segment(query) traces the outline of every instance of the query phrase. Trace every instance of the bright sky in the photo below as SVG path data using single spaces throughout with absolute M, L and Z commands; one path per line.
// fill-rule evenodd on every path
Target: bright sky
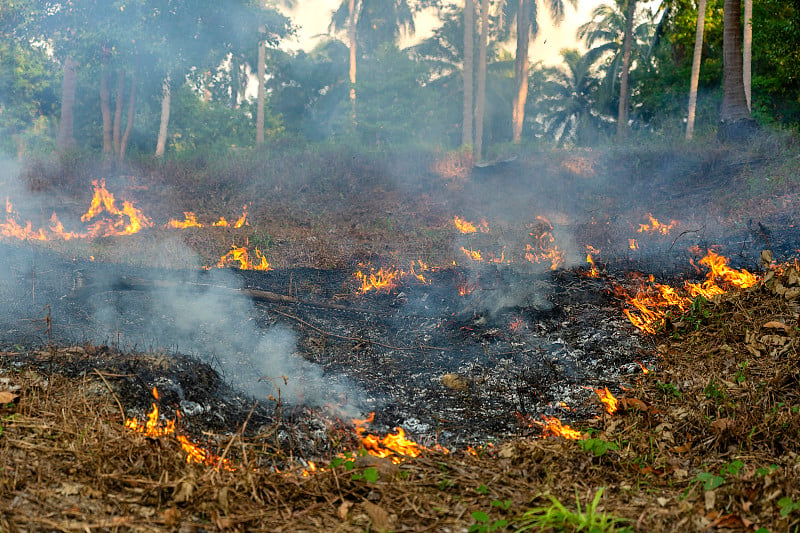
M 540 31 L 536 41 L 530 46 L 530 55 L 533 62 L 541 60 L 548 64 L 560 63 L 560 49 L 567 47 L 580 47 L 575 38 L 576 27 L 589 20 L 593 8 L 604 0 L 579 0 L 577 11 L 565 1 L 565 19 L 559 27 L 553 27 L 547 15 L 540 18 Z M 286 43 L 289 48 L 312 48 L 321 35 L 327 34 L 332 13 L 340 4 L 342 0 L 304 0 L 288 13 L 293 22 L 299 26 L 297 39 Z M 438 22 L 434 15 L 423 13 L 417 17 L 414 41 L 428 37 Z

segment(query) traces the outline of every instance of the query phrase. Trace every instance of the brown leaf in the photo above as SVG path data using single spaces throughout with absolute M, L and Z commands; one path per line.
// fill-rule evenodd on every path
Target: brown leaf
M 720 433 L 735 426 L 735 421 L 729 418 L 721 418 L 714 421 L 710 424 L 711 427 L 715 432 Z
M 370 518 L 372 527 L 376 531 L 381 532 L 388 531 L 391 526 L 389 513 L 381 507 L 368 501 L 363 501 L 362 506 Z
M 781 330 L 787 333 L 790 329 L 785 323 L 778 321 L 769 321 L 762 326 L 762 328 L 767 329 L 776 329 Z
M 641 400 L 634 398 L 623 397 L 620 401 L 621 405 L 626 409 L 634 409 L 642 411 L 647 411 L 648 407 L 646 403 Z
M 344 500 L 337 510 L 337 514 L 341 520 L 346 520 L 350 509 L 354 504 L 354 502 L 348 500 Z
M 7 391 L 0 391 L 0 405 L 8 404 L 15 402 L 19 398 L 18 394 Z

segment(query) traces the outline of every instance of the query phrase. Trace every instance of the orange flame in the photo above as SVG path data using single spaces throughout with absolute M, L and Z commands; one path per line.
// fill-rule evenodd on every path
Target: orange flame
M 639 246 L 636 240 L 631 238 L 632 239 L 628 239 L 629 241 L 629 249 L 634 250 L 638 249 L 640 247 Z
M 128 235 L 136 233 L 145 227 L 151 227 L 152 223 L 142 212 L 134 207 L 130 202 L 124 201 L 121 210 L 116 205 L 114 196 L 106 189 L 104 180 L 93 181 L 94 193 L 89 210 L 80 219 L 87 222 L 104 212 L 119 218 L 115 221 L 108 219 L 100 219 L 89 227 L 89 233 L 90 237 L 103 236 Z
M 383 437 L 382 439 L 372 434 L 366 434 L 366 426 L 374 421 L 375 412 L 371 412 L 366 419 L 353 419 L 356 432 L 360 436 L 362 445 L 369 454 L 379 457 L 386 458 L 390 458 L 392 462 L 398 464 L 404 460 L 404 457 L 417 457 L 426 449 L 415 442 L 406 438 L 404 430 L 396 426 L 394 434 L 390 433 Z M 446 449 L 440 448 L 442 450 L 447 453 Z
M 243 207 L 243 214 L 232 225 L 228 223 L 227 219 L 225 217 L 221 216 L 218 221 L 213 223 L 212 226 L 217 227 L 232 227 L 237 229 L 249 224 L 247 221 L 247 203 Z
M 168 223 L 167 222 L 167 227 L 175 228 L 180 229 L 184 229 L 192 227 L 202 228 L 204 224 L 198 223 L 196 216 L 194 212 L 184 212 L 184 221 L 179 221 L 175 219 L 170 219 Z
M 607 386 L 603 389 L 594 389 L 594 391 L 598 396 L 601 402 L 604 404 L 606 412 L 610 415 L 612 415 L 617 411 L 618 407 L 618 401 L 609 390 Z
M 157 405 L 154 401 L 151 412 L 147 416 L 147 421 L 143 423 L 134 418 L 125 420 L 125 427 L 133 431 L 141 433 L 147 437 L 153 438 L 157 438 L 175 434 L 175 420 L 168 420 L 162 423 L 159 416 L 159 410 Z M 187 454 L 186 460 L 188 464 L 194 462 L 215 466 L 221 464 L 224 469 L 231 471 L 235 470 L 229 461 L 213 454 L 201 448 L 194 444 L 186 437 L 182 435 L 175 435 L 176 440 L 180 443 L 182 448 Z M 152 393 L 155 399 L 158 400 L 158 392 L 154 386 Z
M 473 223 L 465 220 L 457 216 L 454 216 L 454 223 L 459 232 L 466 234 L 475 233 L 479 228 L 481 232 L 485 233 L 489 232 L 489 228 L 486 220 L 482 220 L 477 226 Z
M 660 222 L 649 212 L 646 216 L 649 218 L 649 223 L 639 224 L 639 228 L 637 231 L 640 233 L 658 233 L 666 235 L 679 223 L 673 220 L 668 224 L 664 224 Z
M 559 436 L 568 439 L 580 439 L 582 435 L 580 431 L 574 429 L 567 425 L 562 424 L 558 418 L 550 416 L 542 415 L 543 422 L 535 422 L 542 427 L 542 433 L 543 437 L 555 437 Z
M 480 251 L 476 250 L 468 249 L 462 246 L 460 250 L 472 260 L 475 261 L 482 261 L 483 259 Z
M 587 256 L 586 260 L 590 267 L 590 271 L 587 275 L 595 278 L 599 277 L 599 272 L 596 266 L 592 257 L 591 253 L 599 254 L 599 250 L 598 250 L 591 246 L 587 244 Z
M 387 269 L 381 268 L 377 271 L 372 270 L 368 275 L 359 270 L 353 275 L 361 284 L 357 291 L 362 294 L 372 290 L 389 292 L 397 286 L 398 280 L 401 272 L 392 267 Z
M 230 267 L 232 263 L 239 262 L 238 268 L 242 270 L 254 270 L 267 271 L 272 269 L 264 256 L 258 248 L 254 248 L 254 258 L 251 258 L 247 248 L 245 247 L 237 247 L 233 245 L 230 251 L 222 256 L 217 264 L 218 268 Z
M 551 270 L 555 270 L 564 264 L 565 260 L 565 251 L 559 250 L 555 242 L 555 238 L 552 232 L 553 227 L 549 220 L 542 216 L 536 216 L 540 222 L 535 231 L 528 234 L 535 240 L 535 245 L 527 244 L 525 251 L 525 258 L 532 263 L 551 262 Z

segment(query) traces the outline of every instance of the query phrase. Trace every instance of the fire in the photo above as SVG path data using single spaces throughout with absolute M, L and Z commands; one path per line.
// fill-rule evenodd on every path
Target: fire
M 184 212 L 184 221 L 179 221 L 175 219 L 170 219 L 168 223 L 167 222 L 167 227 L 182 229 L 193 227 L 202 228 L 203 224 L 199 223 L 196 216 L 194 212 Z
M 228 222 L 225 217 L 221 217 L 218 221 L 212 224 L 212 226 L 217 227 L 232 227 L 236 229 L 240 228 L 246 225 L 249 225 L 247 221 L 247 203 L 243 207 L 243 214 L 231 226 Z
M 599 277 L 599 272 L 595 264 L 591 254 L 599 254 L 599 250 L 596 249 L 589 245 L 587 245 L 587 256 L 586 260 L 590 267 L 590 271 L 587 275 L 594 278 Z
M 246 247 L 238 247 L 233 245 L 230 251 L 221 257 L 217 265 L 218 268 L 230 267 L 232 262 L 239 262 L 238 268 L 242 270 L 254 270 L 267 271 L 272 269 L 264 256 L 258 248 L 254 248 L 253 258 L 251 257 Z
M 537 216 L 539 223 L 535 225 L 534 232 L 528 233 L 535 241 L 535 245 L 527 244 L 525 251 L 525 258 L 532 263 L 550 262 L 552 270 L 555 270 L 564 264 L 565 260 L 565 253 L 555 245 L 555 238 L 553 234 L 553 226 L 545 217 Z
M 604 387 L 604 389 L 594 389 L 594 391 L 598 396 L 601 402 L 604 404 L 606 412 L 610 415 L 612 415 L 617 411 L 618 407 L 618 401 L 609 390 L 608 387 Z
M 637 250 L 639 247 L 639 246 L 636 240 L 631 238 L 627 240 L 629 240 L 629 249 L 633 250 Z
M 104 217 L 88 227 L 90 237 L 102 236 L 129 235 L 136 233 L 145 227 L 152 227 L 152 223 L 145 215 L 128 201 L 124 201 L 121 209 L 116 206 L 116 201 L 113 195 L 106 189 L 104 180 L 93 181 L 94 193 L 89 209 L 80 219 L 86 223 L 104 212 L 119 218 L 115 221 Z
M 381 268 L 377 271 L 372 270 L 370 273 L 366 274 L 359 270 L 353 275 L 361 284 L 357 291 L 362 294 L 372 290 L 389 292 L 394 289 L 397 285 L 401 272 L 394 268 Z
M 158 438 L 174 434 L 187 456 L 185 460 L 189 463 L 195 462 L 212 466 L 222 465 L 226 470 L 233 471 L 234 467 L 225 459 L 215 455 L 195 445 L 185 436 L 175 434 L 175 420 L 168 420 L 162 423 L 157 403 L 153 402 L 151 411 L 147 416 L 147 422 L 142 422 L 134 418 L 125 420 L 125 427 L 133 431 L 140 433 L 150 438 Z M 153 397 L 158 401 L 158 392 L 155 386 L 152 390 Z
M 462 246 L 460 250 L 472 260 L 475 261 L 482 261 L 483 259 L 480 251 L 476 250 L 468 249 Z
M 396 426 L 394 434 L 390 433 L 385 436 L 381 439 L 374 435 L 370 434 L 366 434 L 366 426 L 373 422 L 375 413 L 371 412 L 366 419 L 352 419 L 357 433 L 361 439 L 361 443 L 369 454 L 379 457 L 386 458 L 390 458 L 392 462 L 397 464 L 403 461 L 403 456 L 408 457 L 416 457 L 420 455 L 422 451 L 426 449 L 415 442 L 406 438 L 404 430 Z
M 550 416 L 542 415 L 543 422 L 535 422 L 542 427 L 542 433 L 543 437 L 555 437 L 560 436 L 569 439 L 581 439 L 582 435 L 580 431 L 573 429 L 568 425 L 563 425 L 558 418 Z
M 668 224 L 664 224 L 660 222 L 649 212 L 646 216 L 649 218 L 649 223 L 639 224 L 639 228 L 637 231 L 640 233 L 658 233 L 666 235 L 679 223 L 673 220 Z
M 725 293 L 730 287 L 747 288 L 758 282 L 758 277 L 746 270 L 731 269 L 728 265 L 728 259 L 709 250 L 700 263 L 710 269 L 703 283 L 684 282 L 684 289 L 689 295 L 684 296 L 671 286 L 657 283 L 651 274 L 648 284 L 642 286 L 633 297 L 623 289 L 618 287 L 615 292 L 638 311 L 637 314 L 626 308 L 624 312 L 634 326 L 644 332 L 654 334 L 671 309 L 681 313 L 686 312 L 692 304 L 693 298 L 700 296 L 708 298 Z
M 454 223 L 459 232 L 465 234 L 476 233 L 479 228 L 481 232 L 485 233 L 489 232 L 489 228 L 486 220 L 482 220 L 477 226 L 473 223 L 465 220 L 457 216 L 454 216 Z

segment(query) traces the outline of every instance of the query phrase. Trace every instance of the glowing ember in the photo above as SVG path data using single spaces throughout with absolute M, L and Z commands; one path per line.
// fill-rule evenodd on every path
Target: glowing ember
M 606 412 L 610 415 L 612 415 L 617 411 L 618 407 L 618 401 L 609 390 L 607 386 L 603 389 L 594 389 L 594 391 L 598 396 L 601 402 L 604 404 Z
M 482 256 L 480 251 L 476 250 L 468 249 L 462 246 L 461 251 L 468 257 L 474 261 L 483 261 Z
M 570 426 L 562 424 L 558 418 L 544 415 L 542 416 L 543 422 L 535 422 L 542 427 L 542 433 L 543 437 L 555 437 L 559 436 L 568 439 L 580 439 L 582 435 L 580 431 L 572 429 Z
M 639 228 L 637 231 L 640 233 L 658 233 L 666 235 L 679 223 L 673 220 L 668 224 L 664 224 L 660 222 L 649 212 L 646 216 L 649 218 L 649 223 L 639 224 Z
M 113 195 L 106 189 L 104 180 L 93 181 L 94 193 L 89 210 L 80 219 L 86 223 L 104 212 L 118 218 L 114 220 L 106 218 L 97 221 L 88 228 L 90 237 L 103 236 L 130 235 L 138 232 L 144 227 L 152 227 L 152 222 L 139 210 L 134 207 L 130 202 L 124 201 L 121 209 L 116 206 L 116 201 Z
M 217 265 L 218 268 L 230 267 L 232 263 L 239 262 L 238 268 L 242 270 L 256 270 L 265 271 L 272 270 L 266 259 L 258 248 L 254 248 L 253 257 L 251 257 L 246 247 L 237 247 L 234 245 L 230 251 L 221 257 Z
M 201 228 L 204 226 L 200 223 L 198 223 L 195 213 L 191 212 L 184 212 L 184 221 L 179 221 L 171 218 L 167 224 L 167 227 L 182 229 L 193 227 Z
M 357 291 L 362 294 L 372 290 L 389 292 L 394 289 L 397 285 L 401 272 L 394 268 L 381 268 L 377 271 L 372 270 L 370 273 L 366 274 L 359 270 L 353 276 L 360 282 L 360 286 Z

